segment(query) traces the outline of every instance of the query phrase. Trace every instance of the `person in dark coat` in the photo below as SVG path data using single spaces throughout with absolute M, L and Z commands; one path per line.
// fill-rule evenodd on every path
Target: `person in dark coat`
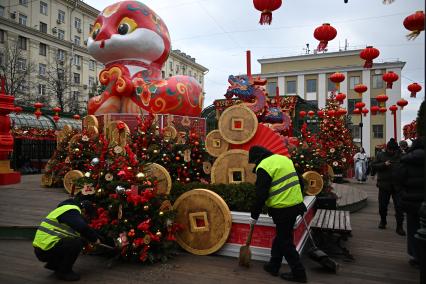
M 396 182 L 397 182 L 396 177 L 399 166 L 400 158 L 400 153 L 398 145 L 395 139 L 391 138 L 387 144 L 385 152 L 378 153 L 376 158 L 372 165 L 373 170 L 377 173 L 377 185 L 379 189 L 378 200 L 379 198 L 379 210 L 380 218 L 379 229 L 385 229 L 387 224 L 387 214 L 390 198 L 392 197 L 394 205 L 396 221 L 397 225 L 396 229 L 396 233 L 404 237 L 405 233 L 403 226 L 404 215 L 402 209 L 401 210 L 399 191 Z
M 288 264 L 290 266 L 291 272 L 281 274 L 281 278 L 290 281 L 305 283 L 307 279 L 305 270 L 294 244 L 293 235 L 293 230 L 294 224 L 298 215 L 303 215 L 306 210 L 306 206 L 304 205 L 300 179 L 296 172 L 292 161 L 288 158 L 284 156 L 275 154 L 264 148 L 259 146 L 252 146 L 249 151 L 249 163 L 255 163 L 254 171 L 257 177 L 256 182 L 256 199 L 252 206 L 250 224 L 255 224 L 265 204 L 268 209 L 268 214 L 272 217 L 273 221 L 276 225 L 276 235 L 272 244 L 270 261 L 264 265 L 264 270 L 277 277 L 284 256 Z
M 401 192 L 401 207 L 406 212 L 407 224 L 407 245 L 408 253 L 411 258 L 409 262 L 414 266 L 419 266 L 419 254 L 420 248 L 415 237 L 415 235 L 420 226 L 419 210 L 424 198 L 424 187 L 425 179 L 424 175 L 425 159 L 424 138 L 419 138 L 413 142 L 412 146 L 405 155 L 401 157 L 400 169 L 398 175 L 400 180 Z
M 43 219 L 36 233 L 33 243 L 35 255 L 42 262 L 46 262 L 45 268 L 54 271 L 57 278 L 66 281 L 76 281 L 80 279 L 80 276 L 72 270 L 73 265 L 81 252 L 86 241 L 94 243 L 100 243 L 100 236 L 85 222 L 85 217 L 94 213 L 94 209 L 90 201 L 86 200 L 80 202 L 73 199 L 67 199 L 61 203 Z

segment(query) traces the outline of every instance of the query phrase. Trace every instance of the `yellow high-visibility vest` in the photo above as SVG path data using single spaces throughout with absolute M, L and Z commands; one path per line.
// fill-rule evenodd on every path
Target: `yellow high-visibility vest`
M 260 167 L 267 172 L 271 177 L 272 181 L 269 191 L 269 196 L 265 203 L 268 207 L 277 208 L 284 208 L 293 206 L 303 202 L 303 197 L 297 174 L 293 164 L 292 160 L 282 155 L 275 154 L 262 160 L 256 168 L 256 172 Z
M 64 205 L 55 209 L 44 219 L 43 219 L 36 232 L 33 244 L 34 247 L 37 247 L 43 250 L 49 250 L 60 240 L 64 238 L 76 238 L 80 237 L 80 234 L 67 225 L 62 223 L 58 223 L 57 217 L 70 210 L 78 210 L 81 214 L 81 209 L 75 205 Z

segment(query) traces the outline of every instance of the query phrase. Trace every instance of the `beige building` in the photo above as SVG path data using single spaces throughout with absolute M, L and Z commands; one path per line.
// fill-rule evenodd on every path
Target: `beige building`
M 34 72 L 30 74 L 21 93 L 36 92 L 38 96 L 48 96 L 46 85 L 46 69 L 56 65 L 58 61 L 67 72 L 71 82 L 70 93 L 72 101 L 78 102 L 78 109 L 85 111 L 91 88 L 96 83 L 99 72 L 103 69 L 103 65 L 92 58 L 88 53 L 86 46 L 87 38 L 94 22 L 100 11 L 78 0 L 1 0 L 0 5 L 0 63 L 4 60 L 1 48 L 7 42 L 17 41 L 23 52 L 22 62 L 31 62 L 34 66 Z M 182 52 L 176 50 L 171 52 L 168 60 L 162 71 L 163 79 L 178 74 L 192 76 L 204 86 L 204 76 L 208 69 L 195 62 L 194 58 Z
M 350 115 L 353 111 L 355 103 L 362 100 L 368 109 L 373 105 L 377 105 L 376 96 L 380 94 L 386 94 L 389 98 L 386 104 L 387 108 L 396 103 L 401 97 L 401 80 L 394 82 L 392 89 L 386 89 L 386 83 L 382 79 L 382 75 L 388 71 L 394 71 L 401 79 L 401 72 L 406 62 L 399 61 L 379 63 L 375 63 L 371 69 L 363 69 L 364 62 L 359 56 L 360 50 L 344 51 L 275 58 L 259 59 L 258 61 L 261 65 L 261 76 L 268 80 L 267 90 L 271 94 L 275 94 L 275 87 L 279 87 L 280 95 L 297 95 L 321 108 L 325 107 L 326 99 L 336 86 L 327 78 L 336 71 L 345 74 L 345 79 L 340 85 L 340 91 L 348 95 L 343 105 Z M 385 115 L 373 115 L 369 114 L 363 118 L 363 126 L 362 130 L 363 140 L 363 145 L 368 155 L 374 156 L 376 146 L 386 143 L 394 135 L 393 126 L 393 117 L 388 111 Z M 353 139 L 359 146 L 361 135 L 359 125 L 360 119 L 359 115 L 351 115 Z M 361 98 L 354 90 L 354 86 L 361 83 L 369 87 Z M 399 135 L 401 127 L 401 112 L 397 110 L 397 129 Z

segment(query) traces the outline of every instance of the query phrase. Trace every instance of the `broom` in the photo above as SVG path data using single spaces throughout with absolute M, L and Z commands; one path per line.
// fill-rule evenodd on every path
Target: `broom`
M 308 253 L 309 257 L 313 260 L 319 263 L 325 268 L 329 271 L 334 272 L 332 273 L 337 273 L 340 267 L 339 263 L 338 263 L 329 257 L 325 252 L 321 250 L 316 246 L 313 238 L 310 232 L 310 229 L 303 215 L 302 214 L 302 218 L 305 226 L 307 230 L 307 233 L 312 244 L 312 248 Z
M 250 245 L 254 228 L 254 224 L 250 224 L 250 228 L 248 236 L 245 245 L 240 247 L 239 260 L 239 265 L 248 268 L 250 265 L 251 253 L 250 249 Z

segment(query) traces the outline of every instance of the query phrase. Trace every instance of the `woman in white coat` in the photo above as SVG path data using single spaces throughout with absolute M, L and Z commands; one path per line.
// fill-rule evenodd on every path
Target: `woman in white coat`
M 365 152 L 364 148 L 361 147 L 359 152 L 355 154 L 354 158 L 355 172 L 355 177 L 358 182 L 361 183 L 366 180 L 367 162 L 367 156 Z

